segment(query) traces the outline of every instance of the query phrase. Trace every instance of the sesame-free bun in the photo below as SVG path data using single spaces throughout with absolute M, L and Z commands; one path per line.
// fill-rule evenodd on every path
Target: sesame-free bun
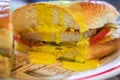
M 113 20 L 114 22 L 117 18 L 119 14 L 114 6 L 113 6 L 109 4 L 104 2 L 102 2 L 98 1 L 100 2 L 95 1 L 97 2 L 86 3 L 88 2 L 83 2 L 74 4 L 74 5 L 78 5 L 81 6 L 81 10 L 83 14 L 85 21 L 87 29 L 87 30 L 92 29 L 100 28 L 104 26 L 105 24 L 109 23 L 113 23 Z
M 73 28 L 77 30 L 77 31 L 81 31 L 83 29 L 81 25 L 84 20 L 85 24 L 85 28 L 87 28 L 82 32 L 88 31 L 92 29 L 100 28 L 104 26 L 105 24 L 110 23 L 111 23 L 116 20 L 119 14 L 118 13 L 115 7 L 109 4 L 104 2 L 97 1 L 95 2 L 90 2 L 92 3 L 84 2 L 76 2 L 65 5 L 58 5 L 47 3 L 37 3 L 29 4 L 20 8 L 19 8 L 12 13 L 12 20 L 15 34 L 19 34 L 24 32 L 25 33 L 30 33 L 28 29 L 28 28 L 32 28 L 33 29 L 37 27 L 41 24 L 36 13 L 37 12 L 36 9 L 36 5 L 44 8 L 46 5 L 50 7 L 44 9 L 43 12 L 38 12 L 40 13 L 44 13 L 44 11 L 48 11 L 47 10 L 52 8 L 52 16 L 51 14 L 52 20 L 52 24 L 59 25 L 60 20 L 62 20 L 62 26 L 66 28 Z M 79 32 L 69 32 L 69 34 L 65 33 L 67 32 L 62 32 L 60 38 L 61 40 L 65 41 L 78 41 L 80 36 L 79 37 Z M 76 35 L 75 38 L 70 34 L 74 33 Z M 63 16 L 61 19 L 60 15 L 62 11 Z M 47 20 L 47 15 L 45 14 L 41 16 L 45 16 Z M 64 40 L 62 35 L 64 35 L 64 33 L 68 35 L 64 36 Z M 72 37 L 67 39 L 66 39 L 67 37 Z M 38 33 L 33 32 L 36 34 Z M 39 38 L 34 38 L 37 39 Z M 62 4 L 64 4 L 63 2 Z M 54 34 L 53 35 L 54 37 Z M 53 40 L 54 42 L 54 39 Z

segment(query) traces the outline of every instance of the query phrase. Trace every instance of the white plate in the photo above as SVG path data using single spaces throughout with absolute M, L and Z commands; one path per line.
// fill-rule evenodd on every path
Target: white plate
M 74 73 L 70 75 L 66 78 L 63 80 L 102 80 L 110 78 L 115 76 L 119 74 L 120 74 L 120 50 L 119 50 L 114 54 L 113 54 L 104 60 L 104 65 L 103 63 L 100 67 L 93 69 L 89 70 L 77 73 Z M 69 3 L 69 1 L 68 1 L 64 3 Z M 57 3 L 59 4 L 58 0 Z M 120 29 L 119 32 L 120 34 Z
M 100 62 L 101 62 L 101 65 L 98 68 L 90 69 L 90 70 L 87 70 L 82 72 L 72 72 L 72 73 L 67 73 L 65 74 L 63 73 L 63 75 L 53 75 L 53 76 L 47 76 L 46 72 L 48 73 L 50 71 L 51 72 L 51 70 L 52 70 L 52 73 L 50 73 L 48 75 L 50 74 L 51 75 L 52 73 L 56 73 L 56 70 L 58 70 L 54 65 L 50 67 L 50 66 L 49 67 L 48 66 L 45 68 L 45 66 L 41 64 L 29 64 L 28 62 L 27 65 L 24 65 L 21 67 L 20 68 L 18 67 L 18 69 L 16 67 L 15 72 L 13 71 L 13 76 L 19 79 L 20 78 L 22 80 L 22 79 L 25 79 L 26 80 L 27 79 L 28 80 L 28 79 L 31 79 L 31 80 L 104 80 L 104 79 L 107 79 L 115 76 L 119 74 L 120 74 L 120 49 L 113 54 L 112 54 L 107 57 L 103 59 Z M 22 59 L 22 56 L 24 56 L 25 55 L 26 56 L 28 54 L 20 53 L 20 55 L 22 54 L 22 56 L 18 57 L 16 57 Z M 26 57 L 23 57 L 23 58 L 25 58 L 25 59 L 23 59 L 26 64 L 26 60 L 25 59 L 28 59 Z M 23 63 L 23 62 L 20 62 L 18 63 L 19 64 L 19 63 Z M 29 73 L 26 73 L 26 72 L 29 72 Z M 44 75 L 41 75 L 41 73 Z M 36 74 L 38 74 L 37 77 Z M 45 74 L 43 74 L 45 72 Z M 52 69 L 50 70 L 50 69 Z M 34 70 L 36 70 L 34 71 Z M 55 72 L 54 71 L 55 70 Z M 58 72 L 60 72 L 58 71 Z M 21 64 L 20 64 L 21 65 Z M 44 67 L 44 68 L 43 67 Z M 55 69 L 54 69 L 55 68 Z M 49 70 L 48 69 L 49 69 Z M 36 72 L 37 71 L 37 72 Z M 42 72 L 41 72 L 42 71 Z M 48 72 L 47 72 L 48 71 Z M 39 73 L 40 72 L 40 73 Z
M 68 80 L 102 80 L 110 78 L 115 76 L 119 74 L 120 74 L 120 50 L 118 51 L 114 54 L 110 56 L 112 57 L 108 57 L 110 58 L 105 60 L 109 60 L 111 61 L 107 61 L 109 62 L 105 61 L 108 63 L 106 63 L 95 69 L 90 70 L 78 73 L 74 75 L 74 74 L 67 78 L 65 79 Z

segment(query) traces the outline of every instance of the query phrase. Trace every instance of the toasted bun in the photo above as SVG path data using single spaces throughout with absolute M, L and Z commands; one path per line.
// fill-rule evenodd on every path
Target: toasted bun
M 91 29 L 94 29 L 103 27 L 104 25 L 108 23 L 113 23 L 111 22 L 115 21 L 118 16 L 118 12 L 117 11 L 113 6 L 107 3 L 101 2 L 95 2 L 97 3 L 91 2 L 92 3 L 84 2 L 78 2 L 67 5 L 61 6 L 45 3 L 39 3 L 29 4 L 18 9 L 13 12 L 12 17 L 13 25 L 15 33 L 19 35 L 20 34 L 24 32 L 25 33 L 29 33 L 28 28 L 32 28 L 33 29 L 41 24 L 38 18 L 38 16 L 36 12 L 43 13 L 48 10 L 50 9 L 54 10 L 52 12 L 51 18 L 52 16 L 52 24 L 59 25 L 60 25 L 60 20 L 62 20 L 62 26 L 65 27 L 69 28 L 73 27 L 73 28 L 83 32 L 88 31 Z M 76 38 L 72 37 L 68 39 L 62 40 L 65 41 L 71 41 L 72 38 L 74 38 L 74 41 L 79 41 L 79 33 L 74 32 L 76 34 L 78 35 Z M 45 8 L 43 11 L 44 12 L 37 11 L 35 6 L 39 6 Z M 85 22 L 85 30 L 82 30 L 83 28 L 84 27 L 80 25 L 83 24 L 84 24 L 83 21 Z M 47 16 L 49 16 L 45 14 L 42 16 L 45 16 L 47 21 Z M 61 13 L 63 14 L 63 18 L 60 17 Z M 46 8 L 45 7 L 46 5 L 50 7 Z M 63 38 L 63 36 L 61 36 L 61 41 Z M 63 35 L 64 35 L 64 33 L 60 33 Z M 70 32 L 68 33 L 73 33 L 73 32 Z M 37 39 L 39 38 L 35 38 L 33 39 Z M 36 32 L 35 34 L 37 34 Z M 54 39 L 53 40 L 54 42 Z
M 88 2 L 84 2 L 73 4 L 76 5 L 81 6 L 81 10 L 83 14 L 85 21 L 87 29 L 87 30 L 92 29 L 100 28 L 104 26 L 105 24 L 110 23 L 111 23 L 116 20 L 119 14 L 115 8 L 115 7 L 109 4 L 104 2 L 96 1 L 97 2 L 86 3 Z
M 35 7 L 36 6 L 44 7 L 45 9 L 45 6 L 50 6 L 48 7 L 42 12 L 40 13 L 45 13 L 43 12 L 51 9 L 53 10 L 52 13 L 51 17 L 53 17 L 52 23 L 56 25 L 59 25 L 60 15 L 60 13 L 64 13 L 64 14 L 66 18 L 62 18 L 65 20 L 61 20 L 65 22 L 63 24 L 64 26 L 62 27 L 72 27 L 72 26 L 77 29 L 78 29 L 78 27 L 74 22 L 72 18 L 71 20 L 72 16 L 71 18 L 70 15 L 66 12 L 62 9 L 64 8 L 59 7 L 59 6 L 46 3 L 36 3 L 32 4 L 29 4 L 18 9 L 13 12 L 12 16 L 12 20 L 14 28 L 14 31 L 17 32 L 17 33 L 27 31 L 25 30 L 31 27 L 34 28 L 40 25 L 41 24 L 38 19 L 37 12 L 36 14 L 37 10 Z M 46 20 L 48 15 L 44 14 L 44 15 L 46 18 Z M 70 21 L 67 21 L 68 20 Z

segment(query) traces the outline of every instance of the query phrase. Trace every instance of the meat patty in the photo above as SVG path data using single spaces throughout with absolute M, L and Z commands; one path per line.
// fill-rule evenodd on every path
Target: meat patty
M 61 32 L 60 35 L 60 41 L 63 42 L 75 41 L 79 41 L 80 37 L 80 35 L 79 31 L 73 31 L 75 32 L 67 31 L 65 32 Z M 41 41 L 39 33 L 35 32 L 31 33 L 32 32 L 28 33 L 21 33 L 21 39 L 28 40 L 30 40 Z M 90 37 L 96 34 L 97 32 L 97 30 L 91 30 L 86 32 L 82 35 L 85 37 Z M 51 34 L 52 42 L 55 42 L 55 35 L 54 32 L 52 36 Z M 48 32 L 47 34 L 49 34 Z

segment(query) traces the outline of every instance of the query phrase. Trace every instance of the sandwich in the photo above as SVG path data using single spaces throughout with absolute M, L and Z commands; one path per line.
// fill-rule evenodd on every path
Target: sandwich
M 20 8 L 19 8 L 12 13 L 12 21 L 14 29 L 14 37 L 16 41 L 16 50 L 26 51 L 28 53 L 30 61 L 33 63 L 37 64 L 41 63 L 42 64 L 48 65 L 57 62 L 61 62 L 64 68 L 74 71 L 86 70 L 91 68 L 96 67 L 99 65 L 99 59 L 100 59 L 112 53 L 120 48 L 120 39 L 118 36 L 117 38 L 112 35 L 116 33 L 117 27 L 117 25 L 113 22 L 118 18 L 119 14 L 115 7 L 108 3 L 102 2 L 103 1 L 100 1 L 96 2 L 75 2 L 67 4 L 62 3 L 60 4 L 42 3 L 37 3 L 29 4 Z M 92 64 L 91 67 L 87 65 Z M 72 66 L 75 65 L 74 67 Z
M 12 65 L 13 51 L 13 38 L 12 35 L 13 37 L 12 32 L 12 27 L 10 23 L 10 16 L 9 12 L 10 14 L 9 2 L 8 1 L 4 2 L 5 1 L 2 2 L 1 0 L 0 5 L 1 3 L 0 8 L 0 78 L 4 78 L 9 77 L 11 70 Z

